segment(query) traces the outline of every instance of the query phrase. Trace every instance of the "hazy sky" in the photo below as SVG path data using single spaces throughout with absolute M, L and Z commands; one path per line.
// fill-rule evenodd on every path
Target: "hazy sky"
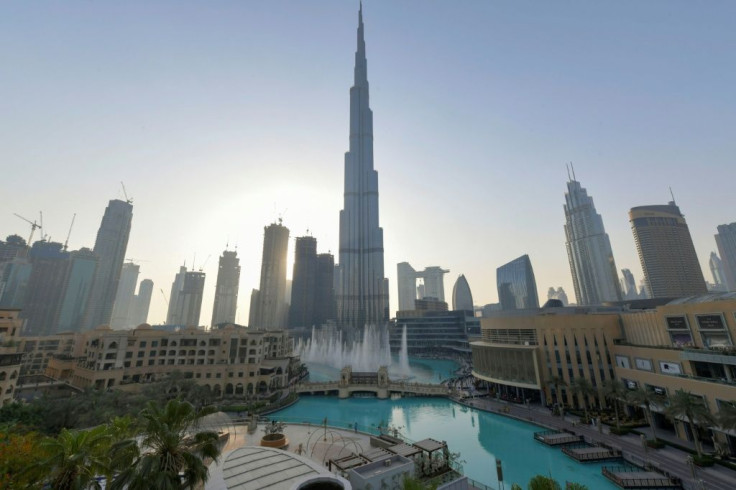
M 436 264 L 451 270 L 445 284 L 448 301 L 457 274 L 466 274 L 477 305 L 496 301 L 495 268 L 527 252 L 531 256 L 541 299 L 549 286 L 562 286 L 574 298 L 563 233 L 566 162 L 573 161 L 578 179 L 593 197 L 610 237 L 618 269 L 630 268 L 638 281 L 642 275 L 627 215 L 631 206 L 667 203 L 670 185 L 689 224 L 707 281 L 712 281 L 707 262 L 717 225 L 736 221 L 736 28 L 736 1 L 513 1 L 367 0 L 364 4 L 368 63 L 387 275 L 391 282 L 392 311 L 397 307 L 396 263 L 407 260 L 417 269 Z M 237 321 L 247 323 L 250 292 L 259 282 L 263 227 L 282 215 L 294 238 L 309 230 L 317 238 L 319 251 L 338 251 L 338 213 L 342 206 L 343 156 L 348 147 L 348 110 L 356 37 L 358 1 L 129 1 L 121 2 L 3 2 L 0 6 L 0 153 L 3 187 L 0 203 L 0 236 L 31 231 L 13 212 L 35 219 L 42 209 L 47 234 L 63 243 L 73 214 L 78 213 L 69 248 L 92 247 L 107 200 L 122 197 L 121 179 L 134 199 L 134 216 L 127 256 L 141 262 L 141 276 L 156 283 L 149 322 L 163 322 L 171 281 L 184 260 L 207 271 L 201 324 L 210 323 L 218 257 L 227 243 L 238 248 L 242 269 Z

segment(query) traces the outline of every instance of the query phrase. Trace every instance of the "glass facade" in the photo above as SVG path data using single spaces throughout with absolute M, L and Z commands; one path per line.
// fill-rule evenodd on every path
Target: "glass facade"
M 536 284 L 533 269 L 528 255 L 524 255 L 502 266 L 497 269 L 497 284 L 499 300 L 502 310 L 508 310 L 532 308 L 539 308 L 539 304 Z

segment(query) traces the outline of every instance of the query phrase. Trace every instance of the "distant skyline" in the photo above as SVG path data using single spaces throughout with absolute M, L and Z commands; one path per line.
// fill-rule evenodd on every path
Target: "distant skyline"
M 405 262 L 449 268 L 446 288 L 464 273 L 478 305 L 497 301 L 495 269 L 520 255 L 529 254 L 540 291 L 559 286 L 574 291 L 565 246 L 563 203 L 567 179 L 565 164 L 572 161 L 580 184 L 592 195 L 608 233 L 617 267 L 630 269 L 638 282 L 643 277 L 628 219 L 631 207 L 668 203 L 670 185 L 690 228 L 702 271 L 711 281 L 708 263 L 718 225 L 736 222 L 736 195 L 733 191 L 736 114 L 736 33 L 732 27 L 736 3 L 711 1 L 707 7 L 686 1 L 603 2 L 367 1 L 363 7 L 374 126 L 374 163 L 379 175 L 380 211 L 392 316 L 398 306 L 396 263 Z M 140 277 L 155 281 L 149 323 L 164 322 L 170 285 L 183 262 L 207 273 L 201 321 L 211 318 L 218 259 L 227 244 L 237 251 L 242 265 L 236 322 L 248 324 L 249 291 L 259 285 L 264 227 L 282 217 L 291 234 L 287 271 L 292 276 L 294 237 L 312 233 L 320 251 L 338 253 L 338 215 L 343 203 L 343 157 L 348 148 L 349 89 L 352 84 L 358 1 L 308 1 L 230 2 L 7 3 L 0 7 L 0 55 L 5 60 L 0 77 L 0 156 L 5 186 L 0 214 L 0 240 L 13 233 L 28 238 L 29 227 L 12 212 L 35 220 L 42 209 L 46 234 L 63 244 L 73 213 L 77 213 L 68 248 L 92 247 L 108 199 L 122 198 L 121 180 L 133 200 L 133 220 L 126 256 L 140 265 Z

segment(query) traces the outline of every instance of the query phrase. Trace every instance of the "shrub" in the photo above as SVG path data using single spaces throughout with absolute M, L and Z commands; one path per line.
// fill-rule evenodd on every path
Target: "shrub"
M 630 429 L 626 427 L 617 428 L 615 427 L 610 427 L 610 433 L 612 433 L 620 436 L 628 434 L 630 431 Z
M 693 460 L 696 465 L 702 467 L 708 467 L 713 466 L 714 462 L 715 462 L 713 458 L 711 456 L 705 455 L 701 456 L 695 455 L 693 455 Z
M 647 439 L 646 443 L 648 447 L 656 449 L 660 449 L 665 447 L 665 443 L 662 440 L 658 439 Z

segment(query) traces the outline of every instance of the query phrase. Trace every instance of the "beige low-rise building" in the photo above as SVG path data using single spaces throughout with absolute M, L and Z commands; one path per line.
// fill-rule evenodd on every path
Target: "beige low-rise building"
M 23 321 L 19 317 L 20 310 L 14 309 L 0 309 L 0 406 L 12 401 L 21 369 L 22 354 L 18 353 L 18 342 Z
M 192 327 L 176 331 L 157 330 L 145 324 L 131 330 L 112 330 L 104 326 L 84 334 L 84 342 L 81 356 L 65 355 L 54 356 L 49 362 L 45 373 L 52 378 L 67 381 L 73 386 L 80 388 L 92 387 L 100 389 L 147 383 L 163 379 L 176 371 L 211 390 L 215 397 L 244 397 L 250 395 L 264 395 L 287 386 L 298 365 L 298 359 L 292 356 L 292 341 L 285 331 L 254 330 L 231 325 L 211 330 L 204 330 Z
M 482 341 L 471 343 L 473 354 L 473 373 L 478 379 L 488 382 L 501 394 L 513 400 L 542 399 L 549 403 L 559 402 L 556 389 L 567 406 L 581 406 L 581 400 L 570 388 L 578 377 L 585 378 L 598 389 L 597 405 L 607 406 L 600 390 L 606 380 L 619 379 L 630 389 L 642 387 L 666 398 L 681 389 L 702 400 L 714 417 L 725 404 L 736 405 L 736 293 L 721 293 L 669 301 L 665 300 L 609 307 L 554 308 L 501 312 L 481 320 Z M 666 401 L 654 408 L 656 425 L 662 428 L 674 428 L 680 438 L 692 440 L 693 430 L 685 420 L 669 421 L 664 416 Z M 700 432 L 699 437 L 706 442 L 713 436 L 721 443 L 728 442 L 732 451 L 736 451 L 736 432 L 715 426 Z
M 584 378 L 600 390 L 604 382 L 615 377 L 609 349 L 615 341 L 622 338 L 618 309 L 589 307 L 583 308 L 566 307 L 495 312 L 494 316 L 481 319 L 481 340 L 471 343 L 474 376 L 491 384 L 501 397 L 516 401 L 536 401 L 543 400 L 548 404 L 560 402 L 567 406 L 582 406 L 584 401 L 569 388 L 577 378 Z M 605 399 L 599 395 L 596 404 L 605 405 Z
M 632 389 L 640 386 L 666 397 L 681 389 L 701 398 L 712 414 L 717 415 L 723 404 L 736 404 L 736 304 L 736 293 L 725 293 L 679 299 L 649 310 L 622 312 L 621 318 L 625 336 L 612 347 L 615 365 L 616 376 Z M 712 427 L 718 438 L 729 443 L 732 449 L 736 449 L 735 432 Z M 676 421 L 675 429 L 681 438 L 692 440 L 693 434 L 692 429 L 686 421 Z M 655 423 L 667 427 L 670 423 L 663 417 L 664 405 L 655 408 Z M 699 436 L 708 442 L 712 436 L 704 430 Z

